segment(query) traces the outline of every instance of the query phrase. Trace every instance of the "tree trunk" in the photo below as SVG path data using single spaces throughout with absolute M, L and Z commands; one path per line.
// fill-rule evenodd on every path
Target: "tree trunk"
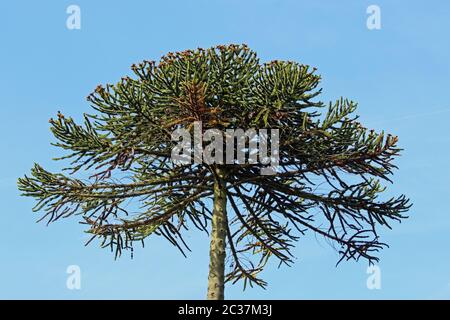
M 210 259 L 208 281 L 208 285 L 207 300 L 224 300 L 224 280 L 226 248 L 226 236 L 228 223 L 227 219 L 226 208 L 227 199 L 226 194 L 226 184 L 223 179 L 223 175 L 221 171 L 217 169 L 217 177 L 214 186 L 214 206 L 213 210 L 211 234 L 210 253 Z

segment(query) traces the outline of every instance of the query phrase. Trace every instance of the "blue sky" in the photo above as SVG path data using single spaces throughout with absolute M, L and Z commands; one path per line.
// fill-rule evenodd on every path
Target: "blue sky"
M 126 255 L 116 262 L 109 251 L 100 249 L 94 244 L 84 248 L 85 234 L 76 219 L 60 221 L 48 227 L 36 223 L 37 215 L 31 212 L 33 200 L 20 197 L 16 187 L 16 179 L 29 171 L 34 161 L 52 171 L 60 167 L 50 159 L 61 154 L 52 146 L 48 120 L 59 110 L 76 118 L 90 109 L 84 98 L 100 83 L 116 82 L 121 76 L 131 74 L 129 66 L 144 59 L 157 60 L 165 52 L 230 43 L 245 43 L 258 52 L 261 60 L 288 59 L 315 66 L 323 77 L 324 101 L 344 96 L 359 102 L 359 114 L 364 125 L 399 136 L 404 155 L 396 161 L 400 169 L 395 176 L 395 183 L 389 186 L 389 194 L 408 194 L 414 204 L 408 220 L 383 233 L 383 240 L 391 245 L 380 254 L 381 290 L 369 290 L 366 285 L 368 263 L 345 263 L 336 268 L 337 254 L 321 239 L 311 234 L 300 240 L 295 251 L 298 260 L 292 268 L 268 268 L 263 275 L 269 284 L 268 290 L 252 289 L 243 292 L 240 285 L 226 287 L 226 297 L 237 299 L 329 299 L 333 298 L 380 299 L 450 299 L 450 187 L 450 136 L 447 129 L 450 116 L 450 41 L 448 37 L 450 3 L 441 0 L 415 1 L 348 0 L 294 1 L 210 1 L 104 1 L 1 1 L 0 3 L 0 145 L 1 149 L 0 166 L 1 227 L 0 238 L 0 298 L 112 299 L 204 299 L 206 292 L 209 242 L 205 234 L 190 233 L 187 237 L 194 251 L 186 259 L 169 244 L 158 238 L 149 239 L 145 249 L 137 249 L 133 261 Z M 371 3 L 381 7 L 382 30 L 368 30 L 366 9 Z M 71 3 L 81 7 L 81 30 L 68 30 L 66 9 Z M 81 267 L 81 290 L 68 290 L 66 269 L 70 264 Z

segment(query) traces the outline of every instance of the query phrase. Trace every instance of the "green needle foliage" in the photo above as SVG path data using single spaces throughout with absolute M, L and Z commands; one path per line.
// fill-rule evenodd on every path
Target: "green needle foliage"
M 51 129 L 57 141 L 54 145 L 65 150 L 66 174 L 48 172 L 36 163 L 30 175 L 19 179 L 17 184 L 24 195 L 34 197 L 38 201 L 33 210 L 43 212 L 42 219 L 49 223 L 75 215 L 81 217 L 93 239 L 100 239 L 102 246 L 111 248 L 116 256 L 151 235 L 162 236 L 184 253 L 189 249 L 182 232 L 193 227 L 208 233 L 217 206 L 217 215 L 228 210 L 216 227 L 223 231 L 227 253 L 225 281 L 238 282 L 265 287 L 267 283 L 258 276 L 271 257 L 286 265 L 292 264 L 292 247 L 297 240 L 308 231 L 324 237 L 339 251 L 342 260 L 366 258 L 369 262 L 377 261 L 376 252 L 386 245 L 378 240 L 378 226 L 390 227 L 391 221 L 400 221 L 410 205 L 404 195 L 384 200 L 380 198 L 385 188 L 381 183 L 390 181 L 395 165 L 391 162 L 402 151 L 397 146 L 397 137 L 368 130 L 359 123 L 355 114 L 357 103 L 342 98 L 332 103 L 326 104 L 318 100 L 320 77 L 314 68 L 291 61 L 277 61 L 261 64 L 256 54 L 245 45 L 230 45 L 166 54 L 158 64 L 149 60 L 133 66 L 134 78 L 126 77 L 114 85 L 99 86 L 87 99 L 95 111 L 85 115 L 82 126 L 59 112 L 56 119 L 50 119 Z M 178 128 L 193 130 L 193 121 L 202 121 L 203 129 L 280 129 L 279 166 L 276 175 L 260 175 L 261 164 L 174 164 L 171 160 L 171 152 L 176 143 L 171 138 L 171 133 Z M 139 205 L 140 212 L 128 211 L 130 200 Z M 91 175 L 89 179 L 75 178 L 85 169 Z

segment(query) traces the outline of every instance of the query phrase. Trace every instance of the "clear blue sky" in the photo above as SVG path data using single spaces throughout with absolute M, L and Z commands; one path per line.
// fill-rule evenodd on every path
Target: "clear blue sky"
M 35 223 L 38 216 L 31 212 L 32 200 L 19 197 L 15 180 L 29 170 L 35 160 L 51 171 L 60 168 L 50 159 L 61 154 L 52 146 L 48 121 L 58 110 L 77 117 L 90 109 L 84 98 L 100 83 L 116 82 L 121 76 L 130 74 L 130 65 L 143 59 L 156 60 L 165 52 L 228 43 L 245 43 L 258 52 L 262 60 L 289 59 L 316 66 L 323 77 L 324 101 L 345 96 L 358 102 L 362 122 L 378 130 L 383 129 L 400 137 L 400 145 L 406 150 L 397 162 L 400 168 L 389 190 L 394 194 L 406 193 L 414 203 L 409 219 L 383 234 L 383 239 L 391 245 L 380 254 L 382 290 L 369 290 L 366 286 L 366 263 L 345 263 L 336 268 L 337 254 L 321 239 L 310 234 L 299 242 L 295 253 L 298 259 L 292 268 L 270 268 L 263 274 L 269 283 L 268 290 L 250 289 L 243 293 L 241 285 L 226 288 L 226 297 L 263 299 L 340 298 L 378 299 L 383 298 L 450 298 L 450 166 L 450 136 L 448 131 L 450 116 L 450 3 L 442 0 L 416 1 L 337 1 L 333 0 L 309 1 L 210 1 L 136 1 L 22 1 L 1 1 L 0 8 L 0 183 L 1 211 L 0 228 L 0 298 L 55 298 L 68 299 L 91 298 L 176 298 L 199 299 L 205 298 L 209 242 L 205 234 L 192 234 L 188 237 L 194 252 L 186 259 L 169 244 L 158 238 L 149 239 L 145 249 L 136 249 L 134 261 L 126 255 L 116 262 L 109 251 L 100 249 L 94 244 L 84 248 L 85 236 L 76 218 L 60 221 L 48 227 Z M 366 29 L 366 9 L 372 3 L 381 7 L 382 30 Z M 72 3 L 81 7 L 81 30 L 67 30 L 66 25 L 66 9 Z M 79 265 L 82 273 L 82 290 L 67 290 L 67 265 Z

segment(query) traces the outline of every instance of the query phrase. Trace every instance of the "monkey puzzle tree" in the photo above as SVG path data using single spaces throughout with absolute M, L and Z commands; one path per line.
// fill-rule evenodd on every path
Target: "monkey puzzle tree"
M 132 250 L 134 242 L 141 242 L 152 234 L 164 237 L 183 253 L 189 249 L 182 236 L 184 230 L 192 226 L 210 234 L 210 260 L 207 298 L 224 299 L 224 282 L 229 281 L 265 287 L 267 283 L 258 276 L 272 256 L 286 266 L 292 263 L 292 248 L 296 240 L 308 230 L 326 238 L 335 245 L 343 260 L 366 258 L 370 262 L 378 260 L 374 253 L 386 245 L 379 240 L 377 226 L 388 226 L 392 220 L 400 221 L 410 205 L 404 195 L 386 200 L 378 199 L 384 190 L 381 181 L 389 181 L 395 165 L 391 162 L 399 153 L 396 137 L 368 130 L 360 124 L 354 114 L 356 103 L 342 98 L 326 105 L 316 99 L 322 91 L 318 87 L 321 78 L 310 67 L 293 62 L 277 61 L 261 64 L 256 54 L 243 44 L 166 54 L 158 64 L 148 61 L 132 66 L 134 78 L 126 77 L 114 85 L 98 86 L 88 99 L 95 111 L 84 115 L 84 125 L 79 125 L 59 112 L 57 119 L 50 119 L 51 129 L 58 142 L 53 144 L 69 152 L 61 158 L 70 161 L 65 168 L 69 174 L 50 173 L 36 163 L 29 176 L 19 178 L 18 185 L 24 195 L 36 198 L 35 212 L 41 210 L 48 223 L 74 215 L 81 215 L 93 239 L 100 238 L 102 247 L 110 247 L 118 257 L 124 249 Z M 279 129 L 278 166 L 274 175 L 260 175 L 261 163 L 191 163 L 175 164 L 170 158 L 176 142 L 172 138 L 172 131 L 182 128 L 192 131 L 195 121 L 201 121 L 204 129 Z M 73 177 L 86 169 L 91 177 L 84 179 Z M 250 155 L 250 148 L 236 149 L 232 152 L 242 151 Z M 140 207 L 127 205 L 133 199 Z

